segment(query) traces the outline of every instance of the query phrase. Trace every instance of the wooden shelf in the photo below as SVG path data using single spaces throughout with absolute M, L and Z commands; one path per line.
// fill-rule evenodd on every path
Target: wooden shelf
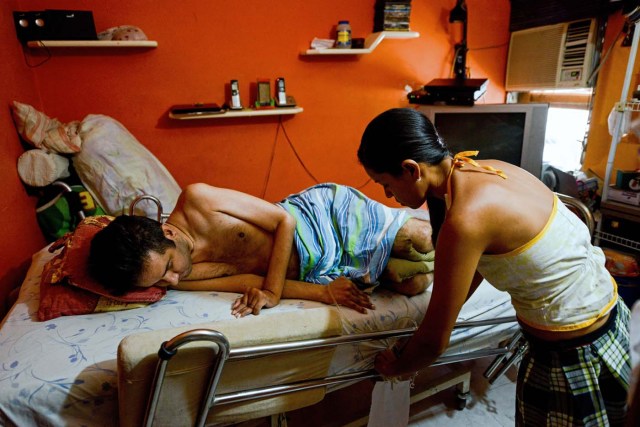
M 27 42 L 27 46 L 31 48 L 51 48 L 66 47 L 93 48 L 154 48 L 158 46 L 158 42 L 146 40 L 144 41 L 126 41 L 77 40 L 39 40 L 37 41 L 31 41 Z
M 301 55 L 359 55 L 372 53 L 383 39 L 406 39 L 417 38 L 421 35 L 417 32 L 411 31 L 383 31 L 370 34 L 365 40 L 364 48 L 358 49 L 340 49 L 336 48 L 318 49 L 309 49 L 301 53 Z
M 297 114 L 303 111 L 303 108 L 299 107 L 288 107 L 276 108 L 278 107 L 271 109 L 254 109 L 232 110 L 228 110 L 223 113 L 189 114 L 184 114 L 184 115 L 169 113 L 169 117 L 173 119 L 180 120 L 209 119 L 237 118 L 244 117 L 269 116 L 292 115 Z

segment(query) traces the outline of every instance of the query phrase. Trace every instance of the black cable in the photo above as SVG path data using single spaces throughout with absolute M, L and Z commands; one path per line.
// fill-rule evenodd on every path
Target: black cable
M 31 68 L 35 68 L 41 66 L 52 58 L 52 56 L 51 52 L 47 46 L 43 43 L 39 41 L 38 40 L 39 45 L 45 49 L 47 56 L 45 59 L 38 63 L 34 64 L 29 63 L 28 57 L 27 54 L 27 49 L 30 49 L 29 48 L 25 43 L 23 46 L 23 54 L 25 61 L 26 65 Z
M 281 126 L 286 139 L 288 143 L 295 155 L 301 165 L 308 175 L 313 179 L 316 184 L 321 183 L 309 170 L 302 160 L 289 137 L 287 132 L 281 119 L 279 125 Z M 369 177 L 364 183 L 357 187 L 353 187 L 359 190 L 368 184 L 372 180 Z
M 280 116 L 278 125 L 276 129 L 275 137 L 273 143 L 272 151 L 271 156 L 269 163 L 268 169 L 263 188 L 262 196 L 263 200 L 265 198 L 268 185 L 273 167 L 274 157 L 275 159 L 275 154 L 280 127 L 280 123 L 283 118 Z

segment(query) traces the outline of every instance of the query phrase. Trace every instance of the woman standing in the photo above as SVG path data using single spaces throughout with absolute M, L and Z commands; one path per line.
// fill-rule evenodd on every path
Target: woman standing
M 476 152 L 460 153 L 452 156 L 429 119 L 415 109 L 399 108 L 386 111 L 370 122 L 363 135 L 357 155 L 368 175 L 383 187 L 386 195 L 411 208 L 418 208 L 426 201 L 429 207 L 443 200 L 447 211 L 441 219 L 434 213 L 432 217 L 436 245 L 435 274 L 431 300 L 423 322 L 401 351 L 385 350 L 376 357 L 375 369 L 387 377 L 415 372 L 432 364 L 447 347 L 453 327 L 462 306 L 484 278 L 499 290 L 508 291 L 529 347 L 520 364 L 517 387 L 516 425 L 623 425 L 630 374 L 629 332 L 629 310 L 618 296 L 616 283 L 605 268 L 605 258 L 601 249 L 592 245 L 587 227 L 537 178 L 520 168 L 498 160 L 475 161 L 470 159 Z

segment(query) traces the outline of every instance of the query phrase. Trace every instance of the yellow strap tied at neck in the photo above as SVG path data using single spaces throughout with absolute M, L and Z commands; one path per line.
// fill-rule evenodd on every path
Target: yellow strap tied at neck
M 454 155 L 453 161 L 447 178 L 447 192 L 445 195 L 445 203 L 448 210 L 451 204 L 450 198 L 451 190 L 451 181 L 452 173 L 455 167 L 463 168 L 467 164 L 475 166 L 479 168 L 484 169 L 497 175 L 504 179 L 507 179 L 507 176 L 502 170 L 496 169 L 490 166 L 484 166 L 479 164 L 474 160 L 466 156 L 475 156 L 480 152 L 476 150 L 477 151 L 466 151 L 460 152 Z
M 460 152 L 454 155 L 452 166 L 449 175 L 451 175 L 453 168 L 457 166 L 461 168 L 465 166 L 465 163 L 467 163 L 494 173 L 504 179 L 507 179 L 507 176 L 502 170 L 496 169 L 490 166 L 484 166 L 479 164 L 474 160 L 466 156 L 475 156 L 480 152 L 476 150 L 477 151 L 466 151 Z

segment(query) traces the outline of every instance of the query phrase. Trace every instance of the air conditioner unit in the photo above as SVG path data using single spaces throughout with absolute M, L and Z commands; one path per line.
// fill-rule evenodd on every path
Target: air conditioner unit
M 585 88 L 593 85 L 588 80 L 595 65 L 597 22 L 595 18 L 575 21 L 511 32 L 511 36 L 508 56 L 505 89 L 509 91 L 524 91 L 544 89 Z

